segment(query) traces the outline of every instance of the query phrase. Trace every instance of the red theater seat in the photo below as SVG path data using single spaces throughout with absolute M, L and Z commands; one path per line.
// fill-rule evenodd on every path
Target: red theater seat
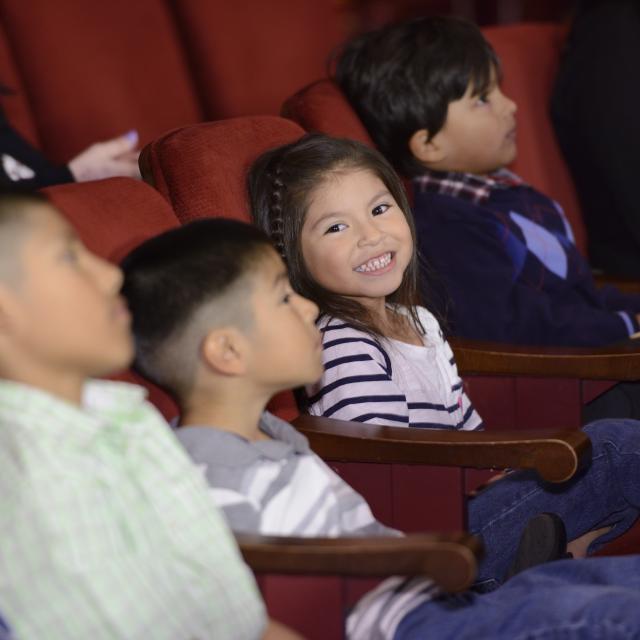
M 304 130 L 292 121 L 273 116 L 256 116 L 218 121 L 185 127 L 172 131 L 149 144 L 142 152 L 140 162 L 143 177 L 167 198 L 180 220 L 184 222 L 204 217 L 221 216 L 250 221 L 245 180 L 248 169 L 255 158 L 270 148 L 296 140 L 304 134 Z
M 139 131 L 142 145 L 169 128 L 202 120 L 202 114 L 170 11 L 163 0 L 112 0 L 108 2 L 93 2 L 33 0 L 0 0 L 0 17 L 37 123 L 43 150 L 53 162 L 65 162 L 92 143 L 121 134 L 134 127 Z
M 229 2 L 222 0 L 173 0 L 177 23 L 183 34 L 183 42 L 204 107 L 206 116 L 211 119 L 258 114 L 277 114 L 283 100 L 298 87 L 311 81 L 324 72 L 330 52 L 347 37 L 346 20 L 343 14 L 348 8 L 333 0 L 247 0 L 241 2 Z
M 282 115 L 293 120 L 301 125 L 306 131 L 328 133 L 335 137 L 343 137 L 357 140 L 372 147 L 374 144 L 369 134 L 341 91 L 332 80 L 322 79 L 308 85 L 286 100 L 282 108 Z

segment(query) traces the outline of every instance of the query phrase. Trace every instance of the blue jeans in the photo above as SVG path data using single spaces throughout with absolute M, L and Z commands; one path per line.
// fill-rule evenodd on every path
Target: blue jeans
M 459 595 L 443 596 L 422 604 L 405 616 L 397 629 L 394 640 L 624 640 L 640 638 L 640 555 L 621 557 L 597 558 L 582 560 L 561 560 L 532 568 L 519 574 L 494 591 L 481 595 L 469 592 Z
M 608 541 L 624 533 L 636 520 L 640 512 L 640 420 L 600 420 L 584 427 L 592 443 L 593 453 L 591 464 L 566 483 L 558 484 L 544 483 L 534 472 L 516 471 L 490 485 L 468 502 L 469 530 L 482 538 L 485 546 L 485 556 L 478 569 L 478 581 L 501 583 L 514 557 L 522 530 L 531 517 L 544 512 L 558 513 L 566 525 L 568 540 L 573 540 L 586 532 L 613 524 L 613 529 L 593 543 L 589 549 L 590 554 Z

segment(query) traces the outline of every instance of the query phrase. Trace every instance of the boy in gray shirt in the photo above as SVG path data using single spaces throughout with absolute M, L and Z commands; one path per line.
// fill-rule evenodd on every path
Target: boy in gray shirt
M 248 225 L 220 218 L 203 220 L 174 229 L 144 243 L 124 260 L 124 293 L 133 312 L 137 370 L 173 394 L 181 408 L 179 438 L 207 476 L 217 502 L 226 515 L 233 529 L 273 534 L 339 535 L 398 533 L 377 522 L 363 498 L 337 476 L 308 447 L 306 439 L 285 422 L 264 411 L 273 394 L 316 381 L 322 373 L 320 335 L 314 324 L 317 307 L 291 290 L 284 264 L 261 231 Z M 606 626 L 608 638 L 626 638 L 630 629 L 640 630 L 640 556 L 582 561 L 563 560 L 526 570 L 492 593 L 450 597 L 442 593 L 426 578 L 390 578 L 363 598 L 347 620 L 347 635 L 355 640 L 391 638 L 509 638 L 531 636 L 571 624 L 578 638 L 593 638 Z M 592 635 L 592 620 L 599 626 Z M 623 625 L 618 618 L 624 610 Z

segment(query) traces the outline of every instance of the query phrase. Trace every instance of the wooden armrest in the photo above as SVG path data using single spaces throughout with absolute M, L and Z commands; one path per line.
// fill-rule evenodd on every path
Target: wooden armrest
M 624 293 L 633 294 L 640 294 L 640 280 L 633 278 L 627 278 L 620 276 L 608 276 L 607 274 L 597 273 L 593 273 L 596 287 L 613 286 Z
M 277 537 L 243 534 L 235 534 L 245 560 L 255 573 L 338 575 L 356 577 L 388 577 L 392 575 L 422 575 L 430 577 L 446 591 L 458 591 L 467 588 L 475 578 L 476 558 L 482 553 L 479 539 L 465 533 L 449 534 L 414 534 L 403 537 L 377 537 L 315 538 Z
M 461 375 L 477 374 L 490 375 L 516 375 L 546 377 L 565 377 L 587 379 L 620 380 L 640 380 L 640 340 L 637 346 L 631 343 L 613 347 L 589 348 L 575 348 L 520 346 L 452 338 L 450 343 L 455 355 L 458 368 Z
M 591 443 L 586 434 L 580 430 L 568 429 L 532 431 L 473 432 L 378 426 L 306 415 L 300 415 L 292 422 L 309 440 L 312 450 L 324 459 L 336 461 L 408 464 L 422 464 L 479 468 L 533 469 L 546 481 L 557 483 L 569 480 L 579 468 L 590 461 Z

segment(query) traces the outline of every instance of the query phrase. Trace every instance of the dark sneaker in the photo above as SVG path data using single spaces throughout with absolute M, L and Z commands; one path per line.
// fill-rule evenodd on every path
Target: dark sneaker
M 531 567 L 551 561 L 563 558 L 571 557 L 567 552 L 567 538 L 564 523 L 558 515 L 551 513 L 544 513 L 530 519 L 521 536 L 514 560 L 507 573 L 505 579 L 509 579 L 515 575 Z

